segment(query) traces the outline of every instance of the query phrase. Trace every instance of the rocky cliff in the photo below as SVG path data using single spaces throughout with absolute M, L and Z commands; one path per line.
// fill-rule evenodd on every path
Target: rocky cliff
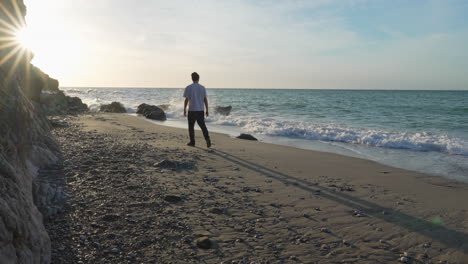
M 26 8 L 22 0 L 0 0 L 0 263 L 50 263 L 50 240 L 44 227 L 42 214 L 38 209 L 38 201 L 44 201 L 43 197 L 39 197 L 33 193 L 40 193 L 44 195 L 44 191 L 36 192 L 32 190 L 43 189 L 37 182 L 37 170 L 55 163 L 59 160 L 59 150 L 57 144 L 51 136 L 49 124 L 38 102 L 43 89 L 48 85 L 55 86 L 55 82 L 39 70 L 30 64 L 32 55 L 14 41 L 14 30 L 21 25 L 26 12 Z

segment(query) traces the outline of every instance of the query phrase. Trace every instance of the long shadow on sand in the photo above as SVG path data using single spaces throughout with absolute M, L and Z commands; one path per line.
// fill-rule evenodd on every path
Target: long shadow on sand
M 354 209 L 361 209 L 367 214 L 404 228 L 412 232 L 416 232 L 432 239 L 440 242 L 446 246 L 463 252 L 468 254 L 468 235 L 428 221 L 388 208 L 379 205 L 374 203 L 351 196 L 344 193 L 339 193 L 323 186 L 313 184 L 304 180 L 270 169 L 235 156 L 220 150 L 213 150 L 212 154 L 245 168 L 279 181 L 312 193 L 319 191 L 321 196 Z M 388 214 L 381 214 L 384 210 Z

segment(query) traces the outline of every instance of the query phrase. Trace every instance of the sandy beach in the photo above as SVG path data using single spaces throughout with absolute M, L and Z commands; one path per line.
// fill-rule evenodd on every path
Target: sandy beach
M 200 130 L 196 131 L 197 147 L 187 147 L 187 130 L 156 125 L 141 118 L 123 114 L 96 114 L 74 117 L 55 117 L 53 133 L 60 143 L 64 157 L 63 172 L 65 185 L 70 196 L 59 213 L 48 221 L 47 228 L 52 241 L 52 263 L 399 263 L 468 263 L 468 185 L 414 172 L 385 166 L 366 160 L 263 143 L 231 138 L 225 135 L 212 133 L 213 148 L 206 149 Z

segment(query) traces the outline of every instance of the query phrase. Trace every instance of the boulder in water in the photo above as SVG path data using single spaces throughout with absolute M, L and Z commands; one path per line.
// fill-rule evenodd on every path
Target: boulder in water
M 159 107 L 158 106 L 145 104 L 142 104 L 138 106 L 137 113 L 142 115 L 149 119 L 155 120 L 164 121 L 166 120 L 166 116 L 164 110 Z
M 219 114 L 221 115 L 228 116 L 230 113 L 232 109 L 232 106 L 228 106 L 224 107 L 222 106 L 219 106 L 215 107 L 215 114 Z
M 123 105 L 121 103 L 117 102 L 112 102 L 112 103 L 107 105 L 103 105 L 100 107 L 100 111 L 102 112 L 119 113 L 125 113 L 127 112 Z
M 242 139 L 256 141 L 258 141 L 256 138 L 249 134 L 242 134 L 236 138 Z

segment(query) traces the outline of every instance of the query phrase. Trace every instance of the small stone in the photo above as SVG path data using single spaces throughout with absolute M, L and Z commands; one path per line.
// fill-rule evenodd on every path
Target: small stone
M 319 211 L 321 211 L 321 209 L 317 207 L 318 208 L 314 208 L 314 210 Z
M 118 254 L 119 253 L 119 249 L 115 248 L 114 247 L 111 251 L 112 254 Z
M 222 214 L 226 211 L 223 209 L 214 207 L 214 208 L 209 209 L 209 212 L 213 214 Z
M 330 233 L 330 230 L 328 228 L 324 227 L 320 229 L 321 232 L 326 233 Z
M 198 248 L 205 249 L 210 249 L 212 244 L 210 239 L 207 237 L 202 237 L 197 239 L 196 238 L 195 242 Z
M 425 248 L 430 248 L 431 247 L 431 243 L 424 243 L 423 246 Z
M 102 218 L 103 221 L 112 222 L 116 221 L 121 217 L 117 215 L 113 215 L 109 214 L 110 215 L 106 215 L 103 217 Z
M 326 251 L 330 249 L 330 247 L 326 244 L 322 244 L 320 248 L 321 251 Z
M 402 257 L 398 260 L 403 263 L 408 263 L 409 261 L 410 260 L 406 257 Z
M 173 203 L 179 202 L 183 199 L 181 197 L 174 195 L 166 195 L 164 198 L 165 201 Z
M 244 239 L 243 238 L 239 238 L 235 240 L 237 241 L 236 242 L 240 243 L 244 242 Z
M 379 241 L 381 244 L 385 244 L 388 242 L 384 239 L 380 239 Z
M 359 217 L 363 217 L 366 215 L 362 213 L 362 212 L 358 210 L 354 210 L 353 213 L 354 216 Z
M 82 241 L 85 241 L 86 239 L 86 237 L 82 235 L 82 237 L 81 235 L 79 239 Z

